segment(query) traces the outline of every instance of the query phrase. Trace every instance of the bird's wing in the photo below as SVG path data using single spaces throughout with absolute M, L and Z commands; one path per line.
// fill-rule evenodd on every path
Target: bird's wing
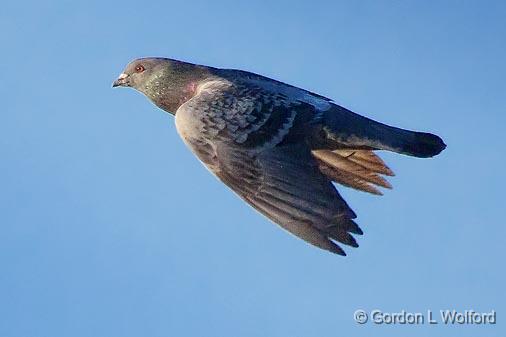
M 216 168 L 214 172 L 218 177 L 244 200 L 267 217 L 291 233 L 316 246 L 344 256 L 346 254 L 334 241 L 357 247 L 356 241 L 349 233 L 362 234 L 361 230 L 353 220 L 356 216 L 339 194 L 329 179 L 320 172 L 319 168 L 306 145 L 302 144 L 287 144 L 266 149 L 255 155 L 236 146 L 221 143 L 216 146 Z
M 319 165 L 305 141 L 303 134 L 310 125 L 310 121 L 315 118 L 315 108 L 310 103 L 291 99 L 284 94 L 268 92 L 257 87 L 232 87 L 226 83 L 217 81 L 200 87 L 197 94 L 180 108 L 176 113 L 176 123 L 179 133 L 192 150 L 211 171 L 243 199 L 274 222 L 295 235 L 314 245 L 338 254 L 345 255 L 343 251 L 334 241 L 356 247 L 357 243 L 349 233 L 362 234 L 361 230 L 353 220 L 356 216 L 339 194 L 329 179 L 320 170 Z

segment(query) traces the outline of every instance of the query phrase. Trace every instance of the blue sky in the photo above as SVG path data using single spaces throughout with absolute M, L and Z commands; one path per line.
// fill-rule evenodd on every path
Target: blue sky
M 397 336 L 413 335 L 504 336 L 505 293 L 504 150 L 506 143 L 506 65 L 506 5 L 501 1 L 339 1 L 317 2 L 157 1 L 85 2 L 32 1 L 3 3 L 0 13 L 1 76 L 0 153 L 0 337 L 115 336 L 331 336 L 353 335 Z M 109 87 L 128 61 L 139 56 L 167 56 L 197 63 L 254 71 L 322 94 L 359 113 L 396 126 L 438 133 L 449 146 L 445 152 L 434 159 L 424 160 L 386 153 L 382 156 L 398 175 L 391 180 L 395 188 L 380 198 L 340 187 L 365 232 L 358 249 L 348 248 L 348 258 L 330 255 L 286 234 L 248 207 L 205 170 L 178 138 L 172 117 L 157 109 L 138 93 Z M 423 312 L 444 309 L 498 311 L 498 324 L 489 326 L 393 325 L 355 324 L 352 314 L 356 309 Z

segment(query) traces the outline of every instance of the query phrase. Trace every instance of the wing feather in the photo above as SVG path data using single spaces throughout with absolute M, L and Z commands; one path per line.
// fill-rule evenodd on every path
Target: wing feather
M 302 144 L 277 147 L 265 151 L 254 157 L 228 144 L 220 144 L 217 148 L 217 158 L 219 162 L 219 170 L 215 173 L 219 178 L 247 202 L 263 214 L 286 230 L 312 244 L 335 253 L 343 255 L 342 249 L 336 245 L 336 241 L 356 248 L 357 243 L 349 233 L 362 234 L 361 230 L 351 219 L 356 216 L 339 194 L 328 178 L 321 173 L 316 162 L 312 157 L 308 148 Z M 248 184 L 240 177 L 245 175 L 258 177 L 253 183 Z
M 320 170 L 332 180 L 343 185 L 374 194 L 383 195 L 374 185 L 391 189 L 392 185 L 379 174 L 392 175 L 394 173 L 384 164 L 382 160 L 371 151 L 361 150 L 313 150 L 312 154 L 318 161 L 320 165 Z
M 376 158 L 365 153 L 313 152 L 307 138 L 309 130 L 318 113 L 316 107 L 305 101 L 292 101 L 283 94 L 264 93 L 256 88 L 239 88 L 216 81 L 202 86 L 198 93 L 176 112 L 176 125 L 185 142 L 212 172 L 244 200 L 271 220 L 293 234 L 314 245 L 340 255 L 346 255 L 338 243 L 358 247 L 356 241 L 351 234 L 361 235 L 362 231 L 352 219 L 356 218 L 355 214 L 339 194 L 330 179 L 339 181 L 350 186 L 361 186 L 363 190 L 372 183 L 383 186 L 389 186 L 377 173 L 386 172 Z M 340 174 L 347 178 L 353 177 L 352 183 L 334 178 Z M 322 169 L 324 164 L 329 170 Z

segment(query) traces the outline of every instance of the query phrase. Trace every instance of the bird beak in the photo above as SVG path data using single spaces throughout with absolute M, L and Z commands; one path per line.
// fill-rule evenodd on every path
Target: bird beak
M 128 79 L 129 75 L 128 75 L 124 73 L 120 74 L 118 78 L 113 82 L 112 87 L 125 86 L 129 86 L 129 82 Z

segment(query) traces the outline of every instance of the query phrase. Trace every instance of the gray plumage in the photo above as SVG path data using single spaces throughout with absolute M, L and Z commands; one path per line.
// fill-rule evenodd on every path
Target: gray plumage
M 394 174 L 373 151 L 386 150 L 417 157 L 431 157 L 440 153 L 446 146 L 440 138 L 431 134 L 405 130 L 385 125 L 356 114 L 334 103 L 328 98 L 249 72 L 219 69 L 162 58 L 145 58 L 132 61 L 112 86 L 132 87 L 146 95 L 154 104 L 175 116 L 177 130 L 185 143 L 210 170 L 244 200 L 274 222 L 293 234 L 316 246 L 338 254 L 346 255 L 337 243 L 358 247 L 351 233 L 361 235 L 362 231 L 354 221 L 356 215 L 339 194 L 332 182 L 375 194 L 381 194 L 379 187 L 392 188 L 383 176 L 390 176 Z

